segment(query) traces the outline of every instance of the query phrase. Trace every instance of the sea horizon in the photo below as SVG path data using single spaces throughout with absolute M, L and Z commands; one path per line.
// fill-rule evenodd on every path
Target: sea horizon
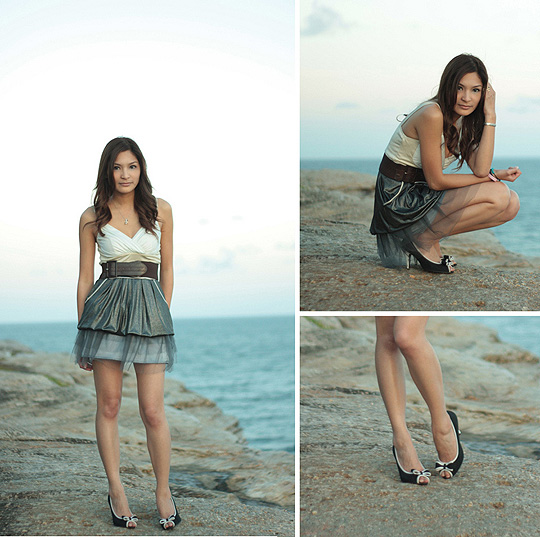
M 352 161 L 375 160 L 381 161 L 384 149 L 379 156 L 353 157 L 300 157 L 300 167 L 302 170 L 302 164 L 307 162 L 316 161 Z M 496 160 L 506 159 L 517 160 L 536 160 L 540 159 L 540 155 L 538 156 L 526 156 L 504 155 L 497 155 L 493 158 Z
M 294 313 L 267 313 L 269 314 L 246 315 L 239 315 L 231 314 L 233 315 L 200 316 L 195 316 L 187 317 L 179 316 L 173 317 L 173 321 L 176 320 L 182 321 L 189 320 L 209 320 L 232 319 L 247 319 L 256 317 L 261 318 L 288 317 L 294 317 Z M 65 324 L 72 323 L 77 324 L 77 322 L 71 319 L 61 319 L 53 321 L 43 320 L 34 320 L 11 322 L 0 320 L 0 326 L 36 324 Z

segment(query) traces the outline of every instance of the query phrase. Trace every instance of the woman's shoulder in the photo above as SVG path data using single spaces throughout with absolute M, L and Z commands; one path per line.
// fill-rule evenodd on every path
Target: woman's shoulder
M 97 228 L 95 224 L 96 220 L 96 214 L 93 206 L 86 209 L 82 214 L 80 218 L 79 228 L 81 233 L 86 230 L 96 236 Z
M 422 132 L 437 133 L 443 129 L 443 114 L 438 104 L 434 101 L 426 101 L 417 106 L 405 119 L 401 124 L 401 128 L 404 134 L 409 137 L 418 140 Z
M 443 114 L 439 106 L 436 102 L 431 101 L 417 110 L 412 119 L 412 125 L 420 136 L 420 131 L 436 134 L 442 133 L 444 121 Z
M 428 101 L 428 102 L 421 104 L 418 113 L 418 117 L 429 121 L 442 120 L 443 118 L 443 114 L 441 109 L 438 103 L 434 101 Z
M 85 224 L 90 222 L 95 221 L 96 217 L 94 206 L 89 206 L 82 214 L 80 220 L 82 224 Z
M 161 213 L 169 214 L 172 213 L 172 208 L 170 204 L 165 200 L 161 198 L 156 198 L 157 206 L 158 210 L 158 214 Z
M 172 207 L 168 202 L 161 198 L 156 198 L 157 205 L 158 211 L 158 218 L 162 226 L 162 230 L 164 224 L 166 225 L 172 222 Z

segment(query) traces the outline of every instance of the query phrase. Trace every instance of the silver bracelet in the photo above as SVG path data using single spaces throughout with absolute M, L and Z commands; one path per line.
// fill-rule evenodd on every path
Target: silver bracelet
M 491 123 L 485 122 L 484 124 L 485 126 L 489 126 L 496 127 L 496 124 L 495 123 Z

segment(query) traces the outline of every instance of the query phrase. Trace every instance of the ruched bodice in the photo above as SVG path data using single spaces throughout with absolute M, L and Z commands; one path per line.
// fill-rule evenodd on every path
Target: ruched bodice
M 107 223 L 102 229 L 104 236 L 98 235 L 96 240 L 100 257 L 100 263 L 111 261 L 125 262 L 142 261 L 150 262 L 160 264 L 161 259 L 160 252 L 160 246 L 161 232 L 157 223 L 155 230 L 157 237 L 154 234 L 147 232 L 142 226 L 133 237 L 129 237 L 124 233 Z

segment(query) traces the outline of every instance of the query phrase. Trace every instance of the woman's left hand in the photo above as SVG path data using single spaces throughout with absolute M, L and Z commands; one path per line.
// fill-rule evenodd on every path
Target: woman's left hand
M 510 167 L 507 169 L 494 170 L 496 177 L 501 180 L 506 181 L 512 182 L 516 180 L 522 173 L 519 167 Z

